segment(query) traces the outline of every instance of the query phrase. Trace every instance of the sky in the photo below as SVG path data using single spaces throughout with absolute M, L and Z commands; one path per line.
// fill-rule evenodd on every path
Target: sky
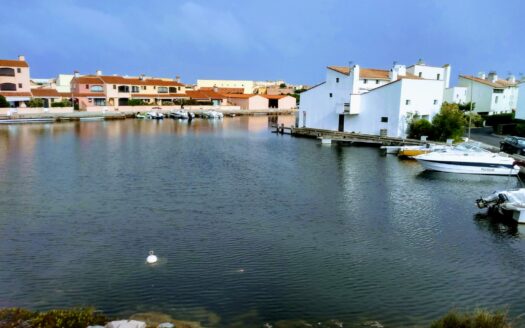
M 42 0 L 0 0 L 0 59 L 14 59 L 22 53 L 30 65 L 32 78 L 46 78 L 78 71 L 82 74 L 92 74 L 99 69 L 105 74 L 139 75 L 170 77 L 180 76 L 183 82 L 192 83 L 200 79 L 284 80 L 290 83 L 312 85 L 324 80 L 326 66 L 356 64 L 362 67 L 390 69 L 394 61 L 408 66 L 422 59 L 429 65 L 451 64 L 453 76 L 496 70 L 500 76 L 525 74 L 525 34 L 523 21 L 525 2 L 520 0 L 491 1 L 483 0 L 321 0 L 317 1 L 273 0 L 256 1 L 242 0 L 116 0 L 108 1 Z

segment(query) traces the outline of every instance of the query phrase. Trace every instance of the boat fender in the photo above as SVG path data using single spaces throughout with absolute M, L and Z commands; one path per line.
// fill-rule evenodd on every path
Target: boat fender
M 148 256 L 146 260 L 146 262 L 150 264 L 155 263 L 159 260 L 158 259 L 156 255 L 155 256 L 153 251 L 150 251 Z

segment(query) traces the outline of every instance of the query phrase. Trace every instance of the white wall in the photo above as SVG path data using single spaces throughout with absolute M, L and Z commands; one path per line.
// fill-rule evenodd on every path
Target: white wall
M 419 76 L 419 73 L 421 73 L 421 77 L 425 79 L 436 80 L 438 79 L 438 73 L 439 75 L 439 80 L 440 80 L 444 81 L 445 77 L 445 68 L 441 67 L 437 67 L 422 65 L 414 65 L 407 68 L 407 73 L 410 73 Z
M 475 82 L 469 79 L 466 79 L 460 76 L 458 80 L 458 86 L 467 88 L 467 97 L 466 95 L 467 102 L 471 101 L 475 103 L 475 112 L 488 112 L 492 111 L 492 101 L 493 88 L 490 86 L 481 83 Z
M 338 116 L 335 110 L 333 101 L 329 96 L 329 91 L 326 83 L 325 83 L 301 93 L 299 109 L 300 113 L 299 112 L 300 118 L 299 123 L 301 127 L 304 125 L 308 127 L 324 129 L 337 130 L 338 124 Z M 306 120 L 304 120 L 303 112 L 306 112 Z
M 515 118 L 525 120 L 525 82 L 523 82 L 519 84 L 518 88 L 517 105 Z
M 359 96 L 361 99 L 361 110 L 359 115 L 345 115 L 345 122 L 344 131 L 351 132 L 380 135 L 380 129 L 387 129 L 389 136 L 397 136 L 397 127 L 399 115 L 401 88 L 403 80 L 399 80 Z M 388 123 L 381 122 L 381 117 L 388 117 Z M 337 117 L 336 122 L 337 125 Z
M 468 91 L 466 87 L 453 87 L 445 89 L 444 100 L 444 102 L 461 104 L 469 102 L 469 100 L 467 100 L 467 93 Z

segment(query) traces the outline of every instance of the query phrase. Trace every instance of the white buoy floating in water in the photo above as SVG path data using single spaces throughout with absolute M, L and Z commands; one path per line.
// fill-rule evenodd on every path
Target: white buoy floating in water
M 156 255 L 155 256 L 153 251 L 149 251 L 149 254 L 146 260 L 147 263 L 152 264 L 157 262 L 158 260 L 158 259 Z

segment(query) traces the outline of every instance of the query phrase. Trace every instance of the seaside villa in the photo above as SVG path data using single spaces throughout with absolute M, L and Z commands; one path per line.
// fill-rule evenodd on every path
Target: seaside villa
M 328 66 L 326 70 L 326 81 L 313 87 L 301 94 L 299 126 L 350 132 L 396 137 L 406 137 L 409 116 L 416 114 L 430 120 L 440 110 L 443 100 L 445 91 L 449 86 L 451 70 L 450 64 L 439 67 L 427 66 L 420 60 L 417 64 L 408 67 L 395 63 L 390 70 L 381 69 L 363 68 L 356 64 L 351 67 L 339 66 Z
M 525 120 L 525 80 L 522 80 L 518 85 L 518 95 L 515 118 L 518 119 Z
M 17 60 L 0 60 L 0 95 L 4 96 L 9 103 L 13 106 L 20 107 L 25 107 L 25 102 L 30 100 L 31 96 L 30 79 L 30 71 L 28 63 L 26 61 L 24 56 L 19 56 Z
M 489 114 L 510 113 L 517 108 L 518 91 L 516 79 L 512 74 L 506 79 L 499 79 L 496 72 L 491 72 L 487 75 L 484 73 L 479 73 L 478 77 L 467 75 L 460 75 L 458 81 L 458 86 L 463 87 L 467 89 L 466 99 L 475 103 L 475 111 L 478 113 Z

